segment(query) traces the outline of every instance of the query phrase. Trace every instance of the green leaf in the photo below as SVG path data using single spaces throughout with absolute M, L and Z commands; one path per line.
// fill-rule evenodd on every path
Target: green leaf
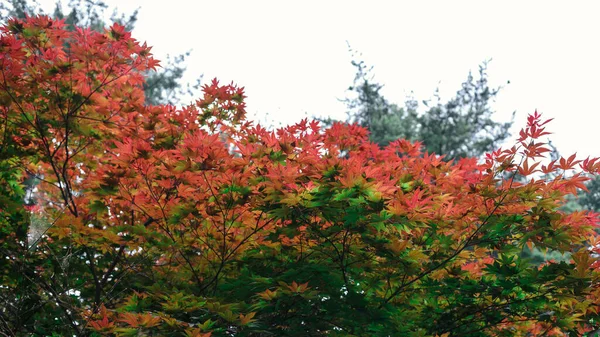
M 107 213 L 108 209 L 108 208 L 102 201 L 98 200 L 94 200 L 91 204 L 90 202 L 89 209 L 90 211 L 99 214 L 103 214 Z

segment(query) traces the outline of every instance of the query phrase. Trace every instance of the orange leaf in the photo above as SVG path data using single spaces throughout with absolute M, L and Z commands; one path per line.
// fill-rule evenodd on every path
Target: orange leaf
M 256 312 L 251 312 L 245 315 L 241 314 L 241 313 L 239 314 L 240 324 L 243 326 L 247 325 L 252 322 L 255 321 L 253 318 L 255 316 Z

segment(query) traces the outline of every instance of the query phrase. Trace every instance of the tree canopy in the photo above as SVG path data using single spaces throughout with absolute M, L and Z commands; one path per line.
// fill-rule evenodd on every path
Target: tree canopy
M 478 78 L 470 73 L 454 97 L 443 104 L 437 93 L 435 102 L 424 102 L 425 111 L 418 113 L 419 103 L 413 98 L 408 99 L 404 108 L 389 102 L 381 93 L 382 85 L 374 81 L 371 69 L 362 61 L 355 60 L 351 62 L 357 70 L 353 85 L 349 89 L 350 97 L 345 99 L 348 109 L 348 122 L 354 122 L 370 130 L 370 140 L 381 145 L 385 145 L 399 138 L 422 141 L 426 149 L 430 152 L 445 155 L 447 159 L 474 157 L 480 157 L 500 146 L 508 136 L 512 122 L 502 123 L 494 121 L 491 103 L 498 93 L 500 88 L 492 88 L 488 85 L 487 74 L 487 61 L 479 67 Z
M 149 72 L 145 74 L 144 88 L 146 103 L 151 104 L 177 104 L 186 95 L 190 95 L 199 88 L 201 77 L 192 85 L 184 85 L 181 81 L 186 70 L 185 61 L 191 52 L 187 52 L 176 56 L 168 58 L 157 71 Z M 132 31 L 137 21 L 138 9 L 129 14 L 119 13 L 116 9 L 112 12 L 108 21 L 106 11 L 109 7 L 103 0 L 69 0 L 67 6 L 63 6 L 61 1 L 56 2 L 52 16 L 57 19 L 64 19 L 67 29 L 74 29 L 78 27 L 87 27 L 100 32 L 112 23 L 118 23 L 124 26 L 126 31 Z M 44 14 L 35 0 L 9 0 L 0 4 L 0 23 L 5 23 L 10 17 L 22 18 L 29 16 Z
M 564 213 L 559 209 L 568 194 L 576 194 L 587 179 L 583 174 L 598 174 L 600 167 L 598 158 L 578 159 L 574 156 L 544 162 L 548 147 L 541 141 L 548 123 L 536 112 L 530 115 L 514 146 L 489 152 L 481 164 L 471 157 L 450 161 L 422 150 L 422 143 L 396 139 L 384 147 L 369 141 L 367 129 L 338 122 L 323 130 L 316 121 L 306 121 L 271 132 L 245 119 L 244 89 L 214 80 L 203 87 L 203 97 L 183 108 L 145 104 L 144 75 L 158 66 L 146 45 L 140 45 L 122 25 L 115 24 L 101 32 L 85 28 L 67 29 L 64 21 L 37 16 L 10 20 L 1 28 L 0 45 L 0 229 L 0 330 L 4 335 L 99 336 L 469 336 L 590 335 L 599 328 L 600 303 L 597 219 L 591 212 Z M 570 253 L 572 260 L 538 265 L 520 255 L 525 246 Z M 34 203 L 25 194 L 25 178 L 37 179 Z M 47 224 L 37 236 L 26 235 L 35 221 Z

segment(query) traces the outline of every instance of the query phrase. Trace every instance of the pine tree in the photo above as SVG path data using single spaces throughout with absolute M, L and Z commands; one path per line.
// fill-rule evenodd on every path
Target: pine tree
M 493 111 L 490 104 L 499 92 L 500 88 L 492 88 L 488 85 L 487 74 L 487 61 L 480 66 L 477 79 L 470 73 L 454 97 L 446 102 L 442 102 L 437 93 L 435 95 L 435 103 L 423 102 L 426 111 L 418 114 L 419 104 L 415 99 L 408 99 L 403 108 L 391 103 L 381 94 L 382 85 L 374 81 L 371 74 L 372 68 L 367 67 L 364 61 L 355 61 L 351 62 L 356 68 L 356 74 L 353 85 L 348 89 L 350 97 L 345 99 L 348 109 L 348 122 L 356 123 L 369 129 L 371 140 L 381 145 L 385 145 L 391 141 L 399 138 L 422 141 L 428 151 L 444 155 L 450 159 L 469 157 L 479 157 L 485 153 L 494 149 L 509 136 L 509 132 L 512 122 L 502 123 L 493 120 Z

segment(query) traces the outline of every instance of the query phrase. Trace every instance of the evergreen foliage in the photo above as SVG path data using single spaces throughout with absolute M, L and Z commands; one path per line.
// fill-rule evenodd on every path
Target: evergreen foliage
M 426 111 L 418 114 L 419 104 L 415 99 L 409 99 L 402 108 L 390 102 L 381 94 L 382 85 L 374 81 L 370 70 L 363 61 L 353 61 L 352 63 L 356 68 L 356 74 L 353 85 L 349 89 L 352 97 L 345 99 L 348 109 L 348 122 L 355 122 L 369 130 L 372 141 L 383 146 L 394 140 L 401 138 L 416 141 L 422 141 L 426 149 L 431 153 L 442 154 L 449 159 L 472 157 L 480 157 L 498 147 L 508 136 L 512 122 L 502 123 L 494 121 L 491 105 L 500 89 L 489 87 L 486 73 L 487 63 L 480 65 L 477 78 L 470 73 L 454 97 L 443 104 L 437 93 L 435 102 L 423 102 Z

